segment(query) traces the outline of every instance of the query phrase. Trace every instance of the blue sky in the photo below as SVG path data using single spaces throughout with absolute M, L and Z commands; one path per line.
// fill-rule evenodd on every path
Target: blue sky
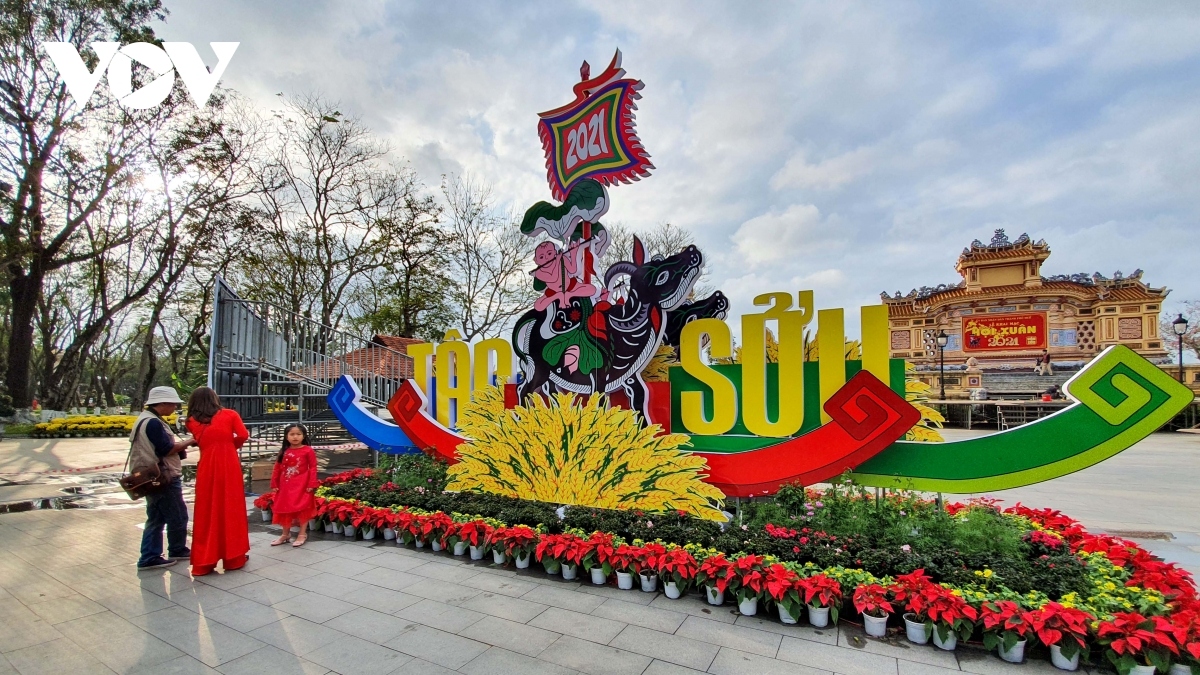
M 856 306 L 878 302 L 878 293 L 957 281 L 953 260 L 972 239 L 988 240 L 996 227 L 1051 242 L 1047 274 L 1145 269 L 1148 284 L 1173 288 L 1167 308 L 1200 297 L 1195 230 L 1200 213 L 1200 5 L 1193 3 L 768 3 L 668 2 L 640 3 L 256 3 L 168 0 L 169 18 L 159 35 L 195 43 L 210 60 L 205 41 L 240 41 L 241 45 L 222 81 L 266 107 L 276 104 L 275 92 L 320 91 L 374 128 L 433 187 L 443 173 L 468 173 L 492 184 L 498 197 L 521 209 L 549 196 L 535 113 L 565 104 L 585 58 L 597 73 L 620 46 L 628 73 L 646 82 L 637 117 L 639 133 L 657 168 L 650 179 L 613 189 L 608 219 L 639 228 L 670 220 L 691 230 L 712 261 L 712 284 L 731 295 L 734 315 L 750 311 L 749 298 L 768 291 L 814 289 L 818 307 L 847 307 L 847 321 L 856 321 Z

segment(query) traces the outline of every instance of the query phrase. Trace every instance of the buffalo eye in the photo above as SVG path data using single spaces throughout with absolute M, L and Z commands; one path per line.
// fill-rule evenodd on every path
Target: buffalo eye
M 656 280 L 656 285 L 661 285 L 665 284 L 669 276 L 668 272 L 664 270 L 658 276 Z

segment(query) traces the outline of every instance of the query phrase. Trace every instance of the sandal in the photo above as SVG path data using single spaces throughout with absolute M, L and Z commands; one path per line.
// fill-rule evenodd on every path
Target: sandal
M 296 548 L 303 546 L 307 542 L 307 537 L 300 537 L 291 545 Z
M 270 544 L 272 546 L 276 546 L 286 544 L 289 542 L 290 538 L 289 534 L 285 532 L 285 534 Z

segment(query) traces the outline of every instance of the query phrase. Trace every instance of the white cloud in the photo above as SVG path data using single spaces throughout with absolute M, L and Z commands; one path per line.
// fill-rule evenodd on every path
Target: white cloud
M 871 172 L 877 160 L 875 150 L 867 147 L 859 147 L 854 150 L 814 163 L 807 163 L 803 150 L 792 156 L 779 171 L 773 175 L 769 183 L 773 190 L 783 190 L 788 188 L 823 190 L 838 188 Z
M 783 211 L 763 214 L 745 221 L 732 236 L 737 251 L 751 263 L 764 263 L 777 262 L 795 256 L 804 248 L 812 248 L 830 243 L 833 226 L 829 219 L 822 219 L 819 209 L 811 204 L 793 204 Z

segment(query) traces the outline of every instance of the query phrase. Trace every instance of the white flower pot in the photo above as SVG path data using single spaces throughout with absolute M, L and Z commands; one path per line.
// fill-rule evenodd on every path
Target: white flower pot
M 724 591 L 718 591 L 716 587 L 711 585 L 706 585 L 706 593 L 705 593 L 708 604 L 716 606 L 722 605 L 724 601 Z
M 457 556 L 461 556 L 466 554 L 468 546 L 467 542 L 461 541 L 455 543 L 453 547 L 453 555 Z
M 416 548 L 420 549 L 425 547 L 426 543 L 424 540 L 420 539 L 415 539 L 414 541 Z
M 383 536 L 384 540 L 395 540 L 396 536 L 395 530 L 389 527 L 383 529 Z
M 743 615 L 752 616 L 757 614 L 758 599 L 755 597 L 751 597 L 739 602 L 739 612 Z
M 936 626 L 932 632 L 932 640 L 935 646 L 943 650 L 952 651 L 956 648 L 957 642 L 957 634 L 951 630 L 946 640 L 941 639 L 938 628 Z
M 365 540 L 372 540 L 375 538 L 376 530 L 375 528 L 366 528 L 362 530 L 362 538 Z
M 435 552 L 439 552 L 443 550 L 442 544 L 439 540 L 435 540 L 431 541 L 430 544 L 431 550 Z
M 506 553 L 500 549 L 492 549 L 494 563 L 498 565 L 503 565 L 506 563 L 507 557 Z
M 271 522 L 271 512 L 268 508 L 261 511 L 261 513 L 263 522 Z
M 522 555 L 517 555 L 514 559 L 516 568 L 521 569 L 527 569 L 530 565 L 530 557 L 528 553 Z
M 798 624 L 799 620 L 799 612 L 795 615 L 790 614 L 783 605 L 778 605 L 779 614 L 781 622 L 785 624 L 792 625 Z
M 335 534 L 342 534 L 344 529 L 342 523 L 336 521 L 332 523 L 332 532 Z
M 809 606 L 808 610 L 809 616 L 809 621 L 814 627 L 823 628 L 829 625 L 830 607 L 815 607 Z
M 864 622 L 864 629 L 867 635 L 875 637 L 884 637 L 886 634 L 886 627 L 888 616 L 877 617 L 864 613 L 862 615 Z
M 577 578 L 578 564 L 563 564 L 561 567 L 561 573 L 564 580 L 573 580 Z
M 355 538 L 356 529 L 354 526 L 346 525 L 343 528 L 343 535 L 350 538 Z
M 1191 675 L 1192 671 L 1189 665 L 1183 664 L 1173 664 L 1169 671 L 1169 675 Z
M 590 569 L 591 582 L 595 585 L 604 585 L 607 580 L 602 567 L 598 566 Z
M 1130 675 L 1153 675 L 1157 672 L 1155 666 L 1139 665 L 1135 665 L 1130 671 Z
M 1062 654 L 1060 645 L 1051 645 L 1050 650 L 1052 664 L 1057 668 L 1069 671 L 1074 671 L 1078 669 L 1079 659 L 1080 654 L 1077 652 L 1069 659 L 1065 658 Z
M 324 531 L 328 533 L 334 533 L 334 523 L 330 522 L 324 522 Z
M 930 637 L 926 634 L 924 622 L 920 622 L 912 620 L 908 617 L 915 615 L 909 614 L 905 614 L 903 617 L 906 627 L 906 634 L 909 641 L 918 644 L 927 644 Z
M 667 597 L 671 599 L 677 599 L 682 596 L 682 592 L 674 580 L 664 582 L 664 592 Z
M 471 560 L 479 560 L 483 559 L 485 551 L 484 546 L 469 546 Z
M 310 519 L 308 526 L 309 531 L 317 531 L 320 527 L 320 522 L 316 519 Z
M 655 576 L 640 575 L 641 589 L 644 592 L 656 592 L 658 578 Z
M 617 571 L 618 588 L 625 590 L 629 590 L 633 588 L 633 574 L 628 572 L 623 572 Z
M 1024 659 L 1025 648 L 1028 641 L 1023 639 L 1016 642 L 1011 649 L 1006 651 L 1001 643 L 998 647 L 998 653 L 1001 659 L 1007 662 L 1014 663 L 1021 663 Z
M 555 560 L 548 558 L 542 561 L 543 568 L 548 575 L 556 575 L 560 574 L 562 567 L 561 563 Z

